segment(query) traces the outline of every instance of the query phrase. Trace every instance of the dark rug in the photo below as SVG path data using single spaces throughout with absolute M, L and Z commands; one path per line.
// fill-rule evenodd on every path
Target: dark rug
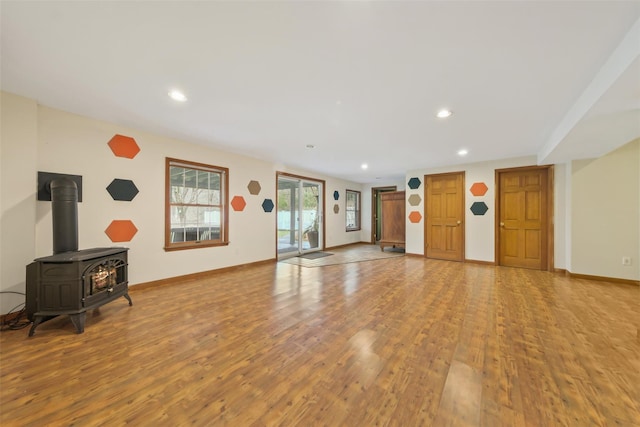
M 319 251 L 320 252 L 314 252 L 303 254 L 298 256 L 299 258 L 310 259 L 316 259 L 328 256 L 333 255 L 332 253 L 323 252 Z

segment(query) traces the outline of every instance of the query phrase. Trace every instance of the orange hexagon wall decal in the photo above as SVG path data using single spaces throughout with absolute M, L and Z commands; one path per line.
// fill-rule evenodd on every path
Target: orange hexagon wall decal
M 470 192 L 475 196 L 481 196 L 485 195 L 488 190 L 488 188 L 484 182 L 475 182 L 470 188 Z
M 245 199 L 241 196 L 234 196 L 231 202 L 231 205 L 235 211 L 243 211 L 246 205 L 246 203 Z
M 410 222 L 414 223 L 418 223 L 421 221 L 422 217 L 419 211 L 413 211 L 409 214 L 409 218 Z
M 132 221 L 128 220 L 115 220 L 106 228 L 105 232 L 112 242 L 126 242 L 131 241 L 133 237 L 137 232 L 138 230 L 135 226 Z
M 108 144 L 115 156 L 122 157 L 132 159 L 137 155 L 140 149 L 136 142 L 134 138 L 122 135 L 116 134 L 108 143 Z

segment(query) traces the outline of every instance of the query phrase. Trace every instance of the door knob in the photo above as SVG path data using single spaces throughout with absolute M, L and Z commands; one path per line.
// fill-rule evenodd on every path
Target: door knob
M 461 222 L 459 219 L 457 222 L 457 225 L 460 225 L 461 223 Z
M 500 226 L 503 227 L 504 227 L 505 223 L 504 225 L 504 222 L 500 222 Z

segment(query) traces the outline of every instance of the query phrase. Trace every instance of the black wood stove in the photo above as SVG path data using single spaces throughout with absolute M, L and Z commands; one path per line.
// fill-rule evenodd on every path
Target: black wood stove
M 128 292 L 127 265 L 127 248 L 95 248 L 73 252 L 67 252 L 37 259 L 27 266 L 27 316 L 33 323 L 28 336 L 33 336 L 36 327 L 43 321 L 58 315 L 68 314 L 78 333 L 82 333 L 84 329 L 86 311 L 97 308 L 123 295 L 132 305 Z
M 128 248 L 116 247 L 78 250 L 77 235 L 77 192 L 76 185 L 73 181 L 64 178 L 54 180 L 50 183 L 54 236 L 54 255 L 36 259 L 26 267 L 26 310 L 28 319 L 33 322 L 28 336 L 33 335 L 37 326 L 42 322 L 63 314 L 68 314 L 78 333 L 84 332 L 86 312 L 99 307 L 122 296 L 132 305 L 132 301 L 128 294 Z

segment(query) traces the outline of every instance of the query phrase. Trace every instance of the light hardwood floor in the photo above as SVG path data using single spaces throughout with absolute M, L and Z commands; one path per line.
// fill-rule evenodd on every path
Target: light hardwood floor
M 640 287 L 577 279 L 546 272 L 423 259 L 412 255 L 388 259 L 311 268 L 282 263 L 264 264 L 216 274 L 208 278 L 131 291 L 134 307 L 121 298 L 88 315 L 84 334 L 77 335 L 66 315 L 41 324 L 30 339 L 27 329 L 0 334 L 0 424 L 7 426 L 77 425 L 232 426 L 421 426 L 640 426 L 640 342 L 637 337 L 637 318 L 640 314 Z

